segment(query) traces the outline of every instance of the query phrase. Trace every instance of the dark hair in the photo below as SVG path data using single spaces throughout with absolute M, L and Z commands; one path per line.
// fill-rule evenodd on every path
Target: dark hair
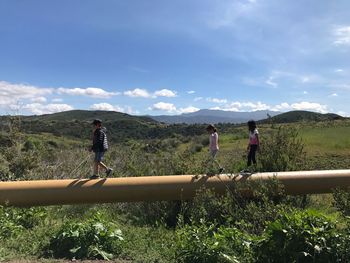
M 102 124 L 102 121 L 99 119 L 95 119 L 92 123 L 93 125 L 97 125 Z
M 207 126 L 206 130 L 208 131 L 213 130 L 215 132 L 217 132 L 217 130 L 214 125 L 211 124 Z
M 254 130 L 255 130 L 257 126 L 256 127 L 256 122 L 253 120 L 249 120 L 247 124 L 248 124 L 249 131 L 254 132 Z

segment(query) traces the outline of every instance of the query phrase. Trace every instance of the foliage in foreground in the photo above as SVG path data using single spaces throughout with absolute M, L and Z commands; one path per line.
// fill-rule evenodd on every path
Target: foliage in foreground
M 350 254 L 350 232 L 346 229 L 341 229 L 336 225 L 336 221 L 323 213 L 310 210 L 304 211 L 295 211 L 291 213 L 282 213 L 277 220 L 269 223 L 263 233 L 258 236 L 250 236 L 235 227 L 226 227 L 222 226 L 216 227 L 212 224 L 188 225 L 180 228 L 176 231 L 177 235 L 176 250 L 177 260 L 181 262 L 201 262 L 205 263 L 214 262 L 289 262 L 348 262 Z
M 96 216 L 83 222 L 68 222 L 62 226 L 54 236 L 50 240 L 49 245 L 45 248 L 46 252 L 46 255 L 52 256 L 56 258 L 83 259 L 103 259 L 108 260 L 120 254 L 124 238 L 120 229 L 117 229 L 115 225 L 103 219 L 97 214 Z
M 22 231 L 26 229 L 30 229 L 39 224 L 46 217 L 46 213 L 45 209 L 41 208 L 9 208 L 0 206 L 0 238 L 5 238 L 18 235 Z
M 278 219 L 273 222 L 269 223 L 261 238 L 256 245 L 256 261 L 261 262 L 343 262 L 348 259 L 349 253 L 347 246 L 349 242 L 350 235 L 347 231 L 337 228 L 335 220 L 319 212 L 311 210 L 299 211 L 290 214 L 288 213 L 281 214 Z
M 208 226 L 202 222 L 199 226 L 193 225 L 194 226 L 187 225 L 177 230 L 176 251 L 176 259 L 180 262 L 188 263 L 193 262 L 201 262 L 205 263 L 218 262 L 252 262 L 252 251 L 250 247 L 251 243 L 249 236 L 236 228 L 227 228 L 225 227 L 217 228 L 212 224 Z

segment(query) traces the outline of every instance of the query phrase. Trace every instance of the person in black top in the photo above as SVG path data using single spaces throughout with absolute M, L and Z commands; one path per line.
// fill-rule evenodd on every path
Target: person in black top
M 95 119 L 92 123 L 94 126 L 93 138 L 92 145 L 89 150 L 95 152 L 94 163 L 94 174 L 89 178 L 91 179 L 95 179 L 99 178 L 99 175 L 100 167 L 104 168 L 108 177 L 113 171 L 114 170 L 108 167 L 102 162 L 103 160 L 104 154 L 108 149 L 108 145 L 106 133 L 106 129 L 102 127 L 102 121 L 98 119 Z

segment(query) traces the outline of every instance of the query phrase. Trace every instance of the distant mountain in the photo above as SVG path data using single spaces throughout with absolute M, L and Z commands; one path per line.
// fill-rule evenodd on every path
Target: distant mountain
M 195 124 L 206 124 L 210 123 L 214 124 L 221 123 L 242 123 L 246 122 L 251 119 L 256 120 L 260 120 L 265 119 L 269 116 L 275 116 L 281 112 L 270 111 L 264 110 L 265 111 L 243 112 L 226 111 L 218 110 L 213 110 L 203 109 L 192 113 L 188 113 L 179 115 L 173 115 L 147 116 L 157 121 L 170 124 L 178 123 Z
M 329 113 L 323 114 L 314 112 L 306 111 L 289 111 L 291 112 L 282 113 L 265 120 L 261 120 L 260 123 L 290 123 L 306 121 L 323 121 L 336 120 L 345 119 L 345 118 L 339 115 L 333 113 Z

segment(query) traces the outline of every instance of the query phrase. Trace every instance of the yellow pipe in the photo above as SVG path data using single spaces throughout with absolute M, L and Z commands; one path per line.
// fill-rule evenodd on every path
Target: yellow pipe
M 197 190 L 204 186 L 211 189 L 220 194 L 224 193 L 227 189 L 243 181 L 250 180 L 254 181 L 259 180 L 265 181 L 275 176 L 284 187 L 286 194 L 293 194 L 291 195 L 304 194 L 329 193 L 335 188 L 340 187 L 350 187 L 350 170 L 329 170 L 327 171 L 301 171 L 293 172 L 261 173 L 253 174 L 249 176 L 235 175 L 217 175 L 212 177 L 187 175 L 115 178 L 91 180 L 85 179 L 23 181 L 5 182 L 0 182 L 0 205 L 23 206 L 57 205 L 68 204 L 97 203 L 124 202 L 149 201 L 174 200 L 187 200 L 193 198 Z

